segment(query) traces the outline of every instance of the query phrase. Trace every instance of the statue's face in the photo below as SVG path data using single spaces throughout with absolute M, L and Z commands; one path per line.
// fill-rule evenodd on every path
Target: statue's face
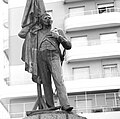
M 50 16 L 50 15 L 47 14 L 43 16 L 42 19 L 44 25 L 51 25 L 53 21 L 52 20 Z

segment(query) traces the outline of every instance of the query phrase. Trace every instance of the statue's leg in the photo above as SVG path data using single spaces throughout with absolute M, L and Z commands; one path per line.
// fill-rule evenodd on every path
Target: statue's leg
M 48 107 L 54 107 L 53 93 L 51 79 L 51 75 L 49 71 L 47 70 L 49 69 L 45 70 L 44 71 L 43 76 L 44 74 L 43 78 L 44 76 L 43 81 L 44 95 L 45 95 L 46 103 Z
M 59 59 L 54 59 L 56 60 L 52 60 L 52 74 L 55 85 L 57 92 L 60 103 L 60 105 L 64 107 L 68 107 L 69 105 L 69 103 L 66 90 L 63 80 L 62 70 L 61 65 L 61 63 Z
M 53 93 L 51 79 L 51 73 L 49 69 L 48 62 L 47 64 L 47 59 L 46 52 L 40 52 L 39 55 L 39 57 L 41 60 L 38 59 L 39 68 L 40 76 L 42 80 L 44 91 L 45 98 L 47 106 L 50 107 L 54 107 Z
M 38 105 L 39 109 L 43 109 L 44 107 L 43 108 L 44 104 L 42 96 L 41 85 L 42 84 L 37 84 L 37 88 L 38 98 L 37 102 L 38 100 Z

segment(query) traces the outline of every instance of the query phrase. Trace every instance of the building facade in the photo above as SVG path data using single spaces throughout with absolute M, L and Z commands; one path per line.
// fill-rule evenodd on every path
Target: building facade
M 8 4 L 7 0 L 3 0 L 1 1 L 0 2 L 0 32 L 1 30 L 0 35 L 0 40 L 1 38 L 0 43 L 0 73 L 1 71 L 0 76 L 0 118 L 5 119 L 10 119 L 10 116 L 8 111 L 5 107 L 3 102 L 2 101 L 5 88 L 6 90 L 8 86 L 6 84 L 6 76 L 8 79 L 9 75 L 9 60 L 8 60 L 6 52 L 8 48 Z
M 120 117 L 120 67 L 120 0 L 59 0 L 51 2 L 46 0 L 45 5 L 48 13 L 52 16 L 53 20 L 53 26 L 61 28 L 65 31 L 66 35 L 72 44 L 72 49 L 66 53 L 65 60 L 63 64 L 63 75 L 68 94 L 69 99 L 71 104 L 74 108 L 74 112 L 82 116 L 85 116 L 89 119 L 119 119 Z M 25 116 L 25 112 L 31 110 L 34 104 L 37 97 L 37 88 L 36 84 L 32 82 L 31 78 L 31 74 L 24 71 L 24 64 L 21 60 L 21 51 L 24 40 L 19 38 L 18 34 L 21 29 L 21 23 L 25 5 L 26 1 L 22 0 L 19 4 L 14 0 L 10 0 L 9 7 L 9 48 L 6 48 L 6 55 L 9 50 L 9 55 L 7 55 L 9 59 L 9 71 L 8 75 L 4 78 L 7 86 L 6 87 L 5 92 L 1 97 L 1 101 L 6 109 L 9 113 L 11 118 L 20 119 Z M 55 104 L 59 106 L 59 101 L 55 95 Z

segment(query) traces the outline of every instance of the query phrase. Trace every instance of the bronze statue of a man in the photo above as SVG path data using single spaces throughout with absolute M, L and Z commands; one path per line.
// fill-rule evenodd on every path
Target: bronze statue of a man
M 31 12 L 31 18 L 30 20 L 35 17 L 35 20 L 33 20 L 34 22 L 29 23 L 26 27 L 25 24 L 22 30 L 19 34 L 19 35 L 21 38 L 25 38 L 25 41 L 23 45 L 22 54 L 22 59 L 25 63 L 26 64 L 25 66 L 27 71 L 32 73 L 32 77 L 33 81 L 37 83 L 38 85 L 42 83 L 43 85 L 45 98 L 46 104 L 48 107 L 49 108 L 55 107 L 53 97 L 53 93 L 51 79 L 51 75 L 53 78 L 53 79 L 57 92 L 57 93 L 61 107 L 61 109 L 66 111 L 70 111 L 74 108 L 70 106 L 67 95 L 66 89 L 64 85 L 62 73 L 61 63 L 62 59 L 61 55 L 60 48 L 59 49 L 60 44 L 67 50 L 71 49 L 71 45 L 70 41 L 68 41 L 64 34 L 62 30 L 57 28 L 51 29 L 52 27 L 52 22 L 53 22 L 49 14 L 46 13 L 44 9 L 44 13 L 35 12 L 35 13 L 40 13 L 38 14 L 37 15 Z M 39 0 L 33 0 L 31 3 L 34 1 L 38 4 Z M 40 6 L 39 4 L 38 8 Z
M 46 103 L 48 107 L 54 107 L 53 92 L 51 82 L 51 77 L 52 75 L 53 79 L 57 92 L 58 97 L 59 99 L 60 105 L 61 105 L 63 110 L 70 111 L 72 110 L 72 107 L 70 107 L 70 104 L 69 104 L 67 95 L 65 86 L 64 86 L 62 73 L 61 62 L 61 57 L 60 59 L 61 53 L 59 47 L 59 46 L 61 43 L 63 47 L 68 50 L 71 49 L 71 44 L 66 38 L 62 30 L 60 29 L 56 29 L 56 28 L 52 30 L 51 29 L 52 22 L 51 17 L 47 14 L 43 14 L 41 18 L 42 28 L 38 33 L 38 66 L 40 77 L 40 78 L 42 81 L 45 95 Z M 42 39 L 39 39 L 41 35 L 42 37 L 43 35 Z

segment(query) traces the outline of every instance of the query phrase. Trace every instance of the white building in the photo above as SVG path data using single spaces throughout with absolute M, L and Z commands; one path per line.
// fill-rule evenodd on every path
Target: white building
M 71 40 L 72 45 L 72 49 L 67 52 L 66 58 L 63 65 L 63 71 L 65 83 L 70 101 L 71 105 L 74 106 L 74 111 L 81 116 L 85 116 L 89 119 L 120 119 L 120 96 L 119 92 L 120 86 L 120 27 L 120 0 L 59 0 L 50 2 L 49 0 L 44 0 L 47 11 L 51 14 L 54 21 L 54 26 L 64 29 L 68 38 Z M 7 45 L 5 52 L 7 54 L 9 50 L 10 71 L 8 74 L 6 69 L 6 77 L 4 77 L 7 85 L 5 85 L 4 92 L 1 92 L 1 101 L 9 112 L 11 118 L 21 118 L 25 116 L 25 112 L 32 109 L 33 106 L 37 97 L 37 91 L 36 84 L 32 82 L 31 78 L 31 74 L 24 71 L 24 64 L 21 60 L 21 52 L 23 41 L 23 39 L 20 39 L 17 35 L 21 29 L 21 23 L 25 5 L 27 0 L 19 0 L 21 1 L 14 0 L 10 0 L 9 3 L 9 49 Z M 57 98 L 55 101 L 56 105 L 58 104 Z M 8 63 L 6 58 L 6 60 L 6 66 Z
M 3 89 L 7 89 L 8 85 L 7 87 L 5 80 L 4 80 L 7 76 L 8 78 L 8 70 L 9 66 L 8 68 L 9 64 L 7 63 L 10 63 L 6 60 L 6 56 L 4 50 L 8 48 L 7 42 L 8 40 L 8 27 L 7 29 L 8 25 L 7 26 L 8 18 L 8 6 L 7 1 L 0 1 L 0 17 L 1 15 L 0 20 L 0 40 L 1 38 L 0 43 L 0 61 L 1 59 L 0 64 L 0 73 L 1 71 L 0 76 L 0 118 L 3 119 L 10 119 L 10 116 L 8 111 L 5 107 L 3 102 L 2 101 L 3 97 L 2 99 L 2 94 L 6 93 L 4 92 L 5 90 Z M 3 62 L 6 62 L 7 66 L 7 67 L 3 64 L 6 64 Z

